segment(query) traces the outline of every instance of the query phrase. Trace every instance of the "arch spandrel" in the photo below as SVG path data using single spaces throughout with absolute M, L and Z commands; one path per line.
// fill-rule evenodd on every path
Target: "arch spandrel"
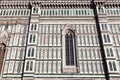
M 71 33 L 75 33 L 75 30 L 72 25 L 68 24 L 69 25 L 66 25 L 62 32 L 62 35 L 66 35 L 66 33 L 71 32 Z

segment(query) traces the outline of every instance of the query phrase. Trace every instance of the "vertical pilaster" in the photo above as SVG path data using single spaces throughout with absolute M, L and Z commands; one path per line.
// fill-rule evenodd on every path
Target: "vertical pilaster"
M 22 71 L 21 80 L 24 80 L 24 78 L 26 71 L 25 73 L 26 63 L 26 58 L 28 45 L 29 35 L 30 24 L 31 18 L 32 8 L 30 2 L 28 6 L 30 10 L 29 19 L 29 21 L 28 28 L 26 32 L 27 32 L 26 41 L 25 52 L 24 56 L 23 65 Z
M 100 19 L 102 17 L 103 19 L 102 14 L 99 14 L 98 11 L 98 6 L 100 6 L 96 4 L 94 0 L 92 0 L 92 6 L 94 10 L 95 20 L 98 34 L 99 41 L 101 54 L 102 59 L 103 63 L 104 72 L 106 80 L 109 80 L 109 76 L 107 63 L 104 49 L 104 44 L 103 46 L 104 43 L 102 37 L 102 33 L 100 27 Z M 100 9 L 99 11 L 104 13 L 103 8 L 102 7 L 99 7 L 103 9 Z M 101 17 L 100 17 L 100 16 L 101 16 Z
M 38 32 L 36 31 L 38 31 L 39 21 L 39 11 L 40 7 L 38 7 L 32 3 L 30 6 L 31 12 L 29 20 L 29 25 L 27 38 L 27 42 L 26 45 L 27 43 L 26 50 L 25 59 L 24 64 L 24 68 L 23 79 L 33 79 L 34 77 L 35 66 L 36 54 L 37 50 L 37 46 L 38 40 L 37 42 L 38 38 L 37 40 L 38 36 Z
M 106 4 L 102 3 L 102 5 L 99 5 L 95 8 L 97 8 L 98 19 L 99 19 L 100 30 L 102 38 L 103 44 L 102 43 L 105 55 L 106 62 L 109 76 L 109 80 L 113 80 L 111 78 L 117 77 L 115 78 L 119 77 L 118 67 L 116 66 L 118 66 L 117 61 L 115 55 L 116 57 L 116 53 L 114 48 L 113 43 L 112 35 L 110 29 L 109 22 L 108 18 L 109 19 L 107 15 L 107 12 L 104 5 Z

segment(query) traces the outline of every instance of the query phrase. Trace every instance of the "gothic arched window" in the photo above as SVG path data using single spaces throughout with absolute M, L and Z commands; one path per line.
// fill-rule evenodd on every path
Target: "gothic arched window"
M 76 66 L 76 65 L 75 62 L 76 64 L 75 59 L 76 61 L 75 56 L 76 56 L 75 51 L 75 41 L 74 32 L 72 30 L 68 29 L 65 31 L 64 39 L 65 37 L 65 60 L 66 66 Z
M 65 35 L 66 47 L 66 65 L 74 65 L 74 55 L 73 42 L 73 35 L 70 33 L 69 33 Z
M 62 48 L 63 56 L 62 54 L 63 59 L 62 57 L 63 61 L 63 66 L 62 64 L 63 68 L 62 71 L 63 69 L 63 73 L 69 72 L 70 73 L 76 73 L 77 71 L 77 61 L 76 57 L 77 59 L 76 54 L 76 48 L 75 37 L 75 33 L 72 29 L 71 27 L 67 27 L 63 30 L 62 41 L 63 39 L 62 44 Z

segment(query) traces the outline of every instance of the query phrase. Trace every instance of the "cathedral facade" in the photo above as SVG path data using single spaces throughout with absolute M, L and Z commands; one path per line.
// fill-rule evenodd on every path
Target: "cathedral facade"
M 0 80 L 120 80 L 120 22 L 120 0 L 1 0 L 0 3 Z

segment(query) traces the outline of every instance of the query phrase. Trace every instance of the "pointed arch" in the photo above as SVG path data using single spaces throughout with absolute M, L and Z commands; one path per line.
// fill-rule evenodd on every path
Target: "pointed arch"
M 76 56 L 76 48 L 75 37 L 75 33 L 73 28 L 69 25 L 67 25 L 67 28 L 66 26 L 64 30 L 63 28 L 62 34 L 63 46 L 62 44 L 63 52 L 62 50 L 63 54 L 63 72 L 73 72 L 71 73 L 76 72 L 77 72 L 77 68 L 76 61 L 77 61 Z

